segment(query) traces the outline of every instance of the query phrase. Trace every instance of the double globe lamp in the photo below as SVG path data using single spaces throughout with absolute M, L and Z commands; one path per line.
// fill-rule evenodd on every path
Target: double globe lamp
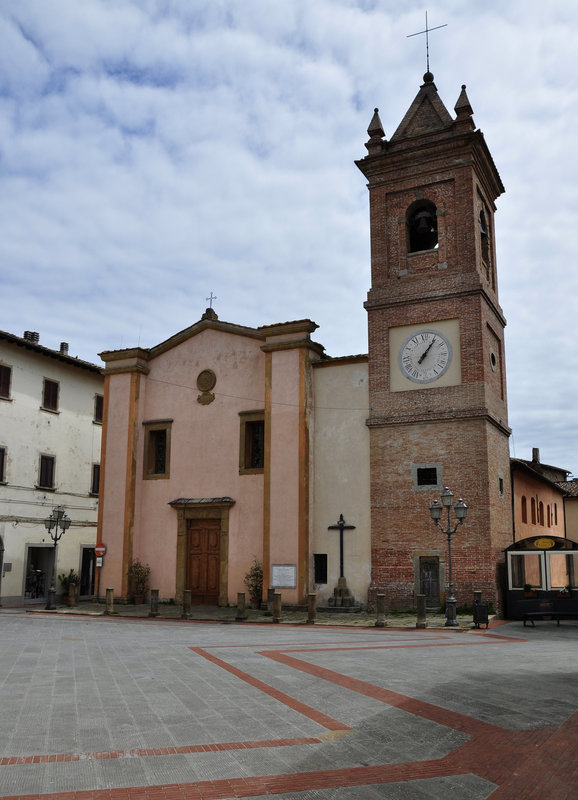
M 44 521 L 44 525 L 49 534 L 54 546 L 52 568 L 51 585 L 48 590 L 46 610 L 52 610 L 56 609 L 55 600 L 56 591 L 55 587 L 56 577 L 56 560 L 57 546 L 58 542 L 64 533 L 70 526 L 71 522 L 70 518 L 66 515 L 62 506 L 56 506 L 48 517 Z
M 452 575 L 451 538 L 457 529 L 464 521 L 467 515 L 467 506 L 461 498 L 453 505 L 454 493 L 446 486 L 440 496 L 441 504 L 437 499 L 432 502 L 429 507 L 431 517 L 435 524 L 440 527 L 443 533 L 447 536 L 448 544 L 448 557 L 449 581 L 448 596 L 446 600 L 446 627 L 451 627 L 458 626 L 456 615 L 456 599 L 454 595 L 454 589 Z M 452 505 L 457 522 L 452 528 L 451 523 L 451 511 Z M 447 512 L 447 525 L 445 528 L 441 521 L 444 513 L 444 508 Z

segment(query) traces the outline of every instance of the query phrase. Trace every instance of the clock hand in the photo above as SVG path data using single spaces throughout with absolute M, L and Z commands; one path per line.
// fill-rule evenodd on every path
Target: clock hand
M 436 338 L 434 335 L 434 337 L 427 348 L 426 349 L 418 360 L 418 364 L 421 364 L 434 343 Z

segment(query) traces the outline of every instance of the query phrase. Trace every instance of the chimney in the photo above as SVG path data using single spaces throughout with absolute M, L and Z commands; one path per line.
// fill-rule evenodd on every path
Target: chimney
M 38 332 L 30 331 L 25 331 L 24 334 L 23 338 L 28 341 L 38 344 L 39 342 L 39 334 Z
M 69 344 L 66 342 L 61 342 L 60 345 L 60 354 L 64 355 L 68 355 L 69 349 Z
M 539 448 L 533 448 L 532 451 L 532 462 L 540 464 L 540 453 Z

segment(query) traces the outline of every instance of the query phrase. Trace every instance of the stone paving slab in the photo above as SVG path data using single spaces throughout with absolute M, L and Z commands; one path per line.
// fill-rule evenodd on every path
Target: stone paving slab
M 69 800 L 178 800 L 282 797 L 291 800 L 367 800 L 375 798 L 440 798 L 574 800 L 577 763 L 578 715 L 578 624 L 543 623 L 532 629 L 517 623 L 495 625 L 487 632 L 324 626 L 230 624 L 52 614 L 0 613 L 0 799 L 18 797 Z

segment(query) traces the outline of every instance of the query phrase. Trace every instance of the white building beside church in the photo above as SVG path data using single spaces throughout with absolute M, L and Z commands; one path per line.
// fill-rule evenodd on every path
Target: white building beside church
M 40 345 L 38 333 L 26 331 L 23 337 L 0 331 L 0 566 L 0 603 L 7 605 L 42 601 L 50 584 L 54 547 L 43 522 L 57 505 L 62 506 L 73 523 L 58 543 L 56 574 L 74 569 L 81 578 L 80 595 L 91 595 L 94 587 L 94 546 L 96 538 L 103 401 L 103 380 L 99 366 L 69 356 L 66 342 L 56 350 Z

